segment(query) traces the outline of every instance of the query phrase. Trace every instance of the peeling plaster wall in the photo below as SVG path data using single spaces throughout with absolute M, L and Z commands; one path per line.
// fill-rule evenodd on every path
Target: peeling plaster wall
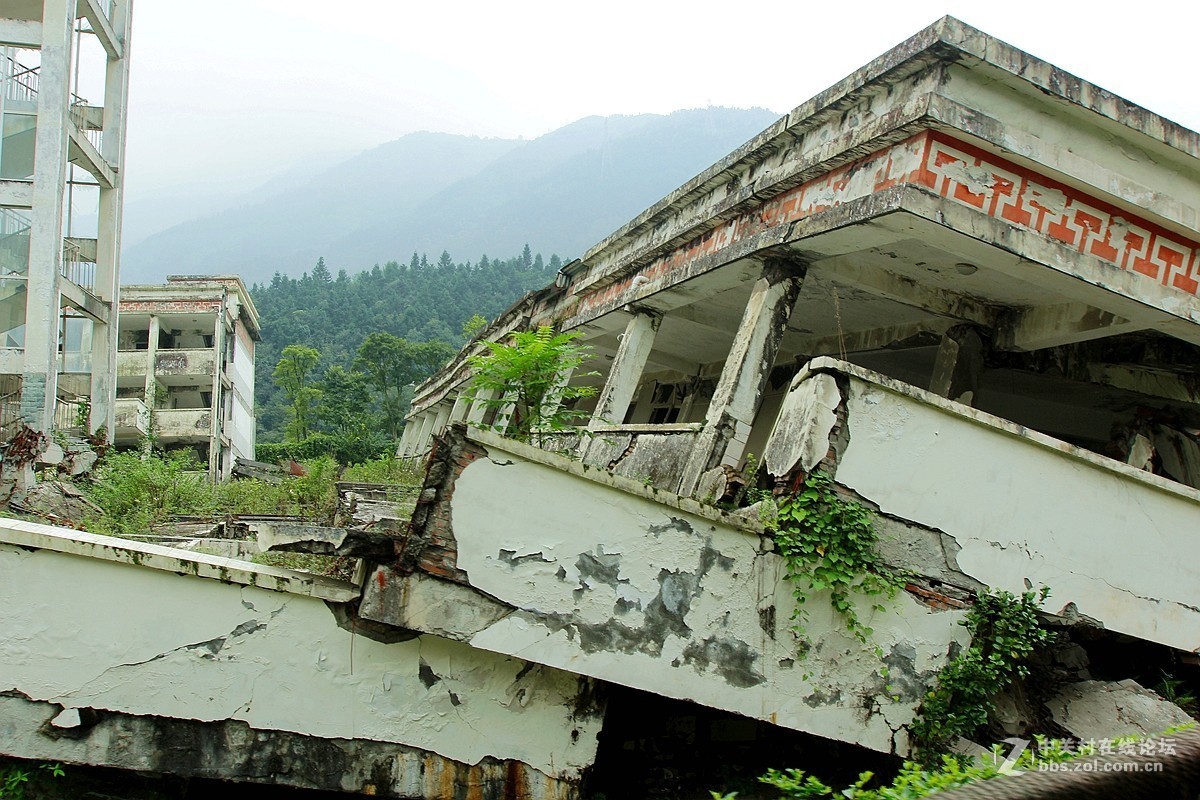
M 451 508 L 458 569 L 465 571 L 469 585 L 515 610 L 493 621 L 491 612 L 470 613 L 462 635 L 471 645 L 671 697 L 688 700 L 885 752 L 904 751 L 908 744 L 902 731 L 933 672 L 943 664 L 952 641 L 964 641 L 960 612 L 933 612 L 902 592 L 882 614 L 864 608 L 890 671 L 885 682 L 874 650 L 846 636 L 820 593 L 809 599 L 808 654 L 802 657 L 789 625 L 795 602 L 780 557 L 765 551 L 770 541 L 755 534 L 568 471 L 561 458 L 489 436 L 485 445 L 490 455 L 467 463 L 454 485 Z M 381 605 L 372 579 L 365 604 Z M 422 617 L 409 600 L 406 610 L 410 622 Z
M 1058 609 L 1073 603 L 1079 612 L 1116 631 L 1188 651 L 1200 646 L 1200 493 L 940 398 L 879 376 L 852 376 L 847 401 L 849 441 L 837 467 L 836 478 L 885 512 L 943 532 L 956 543 L 958 568 L 988 586 L 1022 592 L 1027 581 L 1052 587 L 1049 606 Z
M 0 692 L 15 691 L 29 699 L 74 708 L 102 709 L 129 715 L 212 722 L 243 721 L 254 729 L 292 732 L 329 739 L 356 739 L 398 743 L 472 765 L 488 757 L 520 760 L 550 776 L 572 779 L 593 760 L 600 719 L 574 713 L 583 686 L 578 677 L 430 636 L 386 644 L 344 630 L 322 600 L 55 552 L 0 546 Z

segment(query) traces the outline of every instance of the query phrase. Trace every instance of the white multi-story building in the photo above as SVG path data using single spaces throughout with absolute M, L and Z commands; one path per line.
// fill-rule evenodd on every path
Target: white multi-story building
M 237 457 L 253 459 L 255 444 L 254 388 L 254 347 L 260 336 L 257 312 L 244 283 L 238 276 L 170 276 L 165 285 L 121 287 L 117 364 L 116 445 L 133 445 L 150 433 L 161 448 L 192 448 L 215 478 L 228 477 Z
M 0 6 L 0 425 L 8 435 L 23 423 L 41 431 L 74 425 L 86 409 L 88 430 L 112 433 L 123 162 L 128 84 L 128 54 L 131 0 L 5 0 Z

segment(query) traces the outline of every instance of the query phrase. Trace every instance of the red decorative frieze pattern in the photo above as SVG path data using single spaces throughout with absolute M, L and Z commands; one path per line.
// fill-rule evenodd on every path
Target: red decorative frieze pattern
M 1023 228 L 1034 230 L 1089 255 L 1192 295 L 1200 294 L 1200 244 L 1141 219 L 1132 216 L 1082 192 L 939 133 L 930 133 L 925 167 L 918 181 L 941 195 Z
M 1101 260 L 1192 295 L 1200 294 L 1200 243 L 1133 216 L 1080 191 L 939 132 L 926 131 L 785 192 L 657 258 L 641 270 L 593 293 L 585 288 L 574 314 L 584 316 L 628 295 L 635 277 L 647 277 L 655 285 L 644 291 L 665 287 L 699 260 L 772 227 L 796 221 L 899 185 L 918 185 L 1018 227 L 1037 232 Z
M 222 303 L 217 301 L 127 301 L 121 300 L 119 310 L 123 313 L 166 313 L 171 312 L 194 313 L 210 313 L 219 312 L 222 308 Z

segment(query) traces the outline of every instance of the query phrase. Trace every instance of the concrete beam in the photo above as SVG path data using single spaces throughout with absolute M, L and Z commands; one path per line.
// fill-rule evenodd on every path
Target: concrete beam
M 955 323 L 951 320 L 940 318 L 933 318 L 927 321 L 879 327 L 849 332 L 841 335 L 795 337 L 785 332 L 785 342 L 790 350 L 810 356 L 839 354 L 841 352 L 854 353 L 910 346 L 927 346 L 931 344 Z
M 1090 382 L 1177 402 L 1200 405 L 1200 380 L 1193 374 L 1186 374 L 1126 364 L 1108 364 L 1092 363 L 1083 368 L 1083 376 Z
M 818 262 L 822 273 L 837 281 L 849 284 L 906 305 L 925 310 L 932 313 L 987 328 L 993 327 L 997 315 L 996 310 L 972 297 L 919 283 L 916 279 L 884 270 L 869 267 L 855 262 L 853 256 L 839 256 Z
M 1065 303 L 1024 309 L 1005 316 L 994 332 L 997 349 L 1029 351 L 1092 340 L 1146 329 L 1153 324 L 1146 321 L 1133 321 L 1105 310 L 1081 303 Z
M 34 20 L 26 20 L 7 18 L 0 18 L 0 43 L 11 46 L 35 49 L 40 48 L 42 41 L 42 22 Z
M 58 283 L 58 287 L 62 303 L 67 304 L 87 314 L 101 324 L 108 325 L 111 318 L 111 310 L 109 306 L 102 302 L 78 285 L 60 276 Z
M 153 544 L 109 537 L 13 519 L 0 519 L 0 544 L 12 545 L 27 550 L 44 550 L 106 561 L 129 564 L 179 575 L 213 578 L 225 583 L 253 586 L 273 591 L 309 596 L 338 603 L 358 600 L 359 590 L 349 583 L 321 576 L 199 553 L 194 553 Z
M 118 185 L 118 180 L 116 172 L 112 165 L 108 163 L 94 146 L 80 130 L 72 119 L 68 124 L 68 128 L 71 146 L 69 160 L 89 173 L 96 179 L 102 189 L 111 189 Z
M 639 310 L 634 313 L 623 333 L 606 382 L 598 401 L 588 428 L 622 423 L 653 347 L 655 335 L 661 323 L 661 317 L 657 314 Z
M 29 181 L 9 180 L 0 180 L 0 205 L 9 207 L 26 208 L 31 207 L 33 200 L 33 183 Z
M 646 364 L 678 372 L 690 376 L 698 374 L 701 366 L 698 362 L 660 351 L 655 351 L 648 358 Z
M 98 0 L 78 0 L 83 14 L 88 21 L 99 42 L 111 60 L 117 60 L 123 58 L 123 45 L 107 16 L 101 9 Z

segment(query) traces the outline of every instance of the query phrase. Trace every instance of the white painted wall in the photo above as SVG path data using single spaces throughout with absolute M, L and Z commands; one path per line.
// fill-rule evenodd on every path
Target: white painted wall
M 606 477 L 594 480 L 579 476 L 580 465 L 483 433 L 489 454 L 466 467 L 453 488 L 452 523 L 458 546 L 458 566 L 467 571 L 471 585 L 520 610 L 474 634 L 470 644 L 664 695 L 688 700 L 886 752 L 907 747 L 900 726 L 910 720 L 924 682 L 905 678 L 899 668 L 885 681 L 873 645 L 908 663 L 908 673 L 926 679 L 943 664 L 951 640 L 964 640 L 961 612 L 933 612 L 903 593 L 877 615 L 864 606 L 860 612 L 876 631 L 870 646 L 848 637 L 821 592 L 810 597 L 807 636 L 813 652 L 801 658 L 789 621 L 795 605 L 780 557 L 761 551 L 764 541 L 755 533 L 740 529 L 710 509 L 706 517 L 664 504 L 646 487 L 615 488 L 632 482 Z M 655 603 L 678 614 L 679 626 L 661 637 L 661 650 L 648 640 L 661 612 L 649 612 Z M 608 561 L 610 576 L 606 581 L 587 572 L 590 560 Z M 759 610 L 774 606 L 776 623 L 761 626 Z M 893 699 L 886 694 L 889 683 L 903 698 Z M 873 713 L 864 712 L 864 697 L 871 698 Z M 735 669 L 737 651 L 745 670 Z
M 255 451 L 254 375 L 254 352 L 253 345 L 243 324 L 239 321 L 236 325 L 233 344 L 233 358 L 230 372 L 233 385 L 233 405 L 230 425 L 226 428 L 236 455 L 245 458 L 254 459 Z
M 1026 581 L 1053 589 L 1048 606 L 1058 610 L 1073 602 L 1080 613 L 1101 621 L 1107 628 L 1188 651 L 1200 648 L 1200 492 L 1143 472 L 905 385 L 861 374 L 851 380 L 848 410 L 849 441 L 835 478 L 879 505 L 882 511 L 946 532 L 960 544 L 959 568 L 984 583 L 1016 592 L 1024 590 Z
M 0 692 L 14 690 L 35 699 L 65 706 L 208 721 L 241 720 L 258 729 L 291 731 L 326 738 L 366 739 L 406 744 L 474 765 L 485 756 L 523 761 L 549 775 L 573 777 L 594 758 L 599 721 L 572 719 L 577 677 L 541 667 L 519 676 L 526 663 L 431 636 L 385 645 L 339 628 L 331 611 L 321 600 L 85 556 L 0 545 Z M 417 675 L 423 662 L 441 679 L 427 688 Z

